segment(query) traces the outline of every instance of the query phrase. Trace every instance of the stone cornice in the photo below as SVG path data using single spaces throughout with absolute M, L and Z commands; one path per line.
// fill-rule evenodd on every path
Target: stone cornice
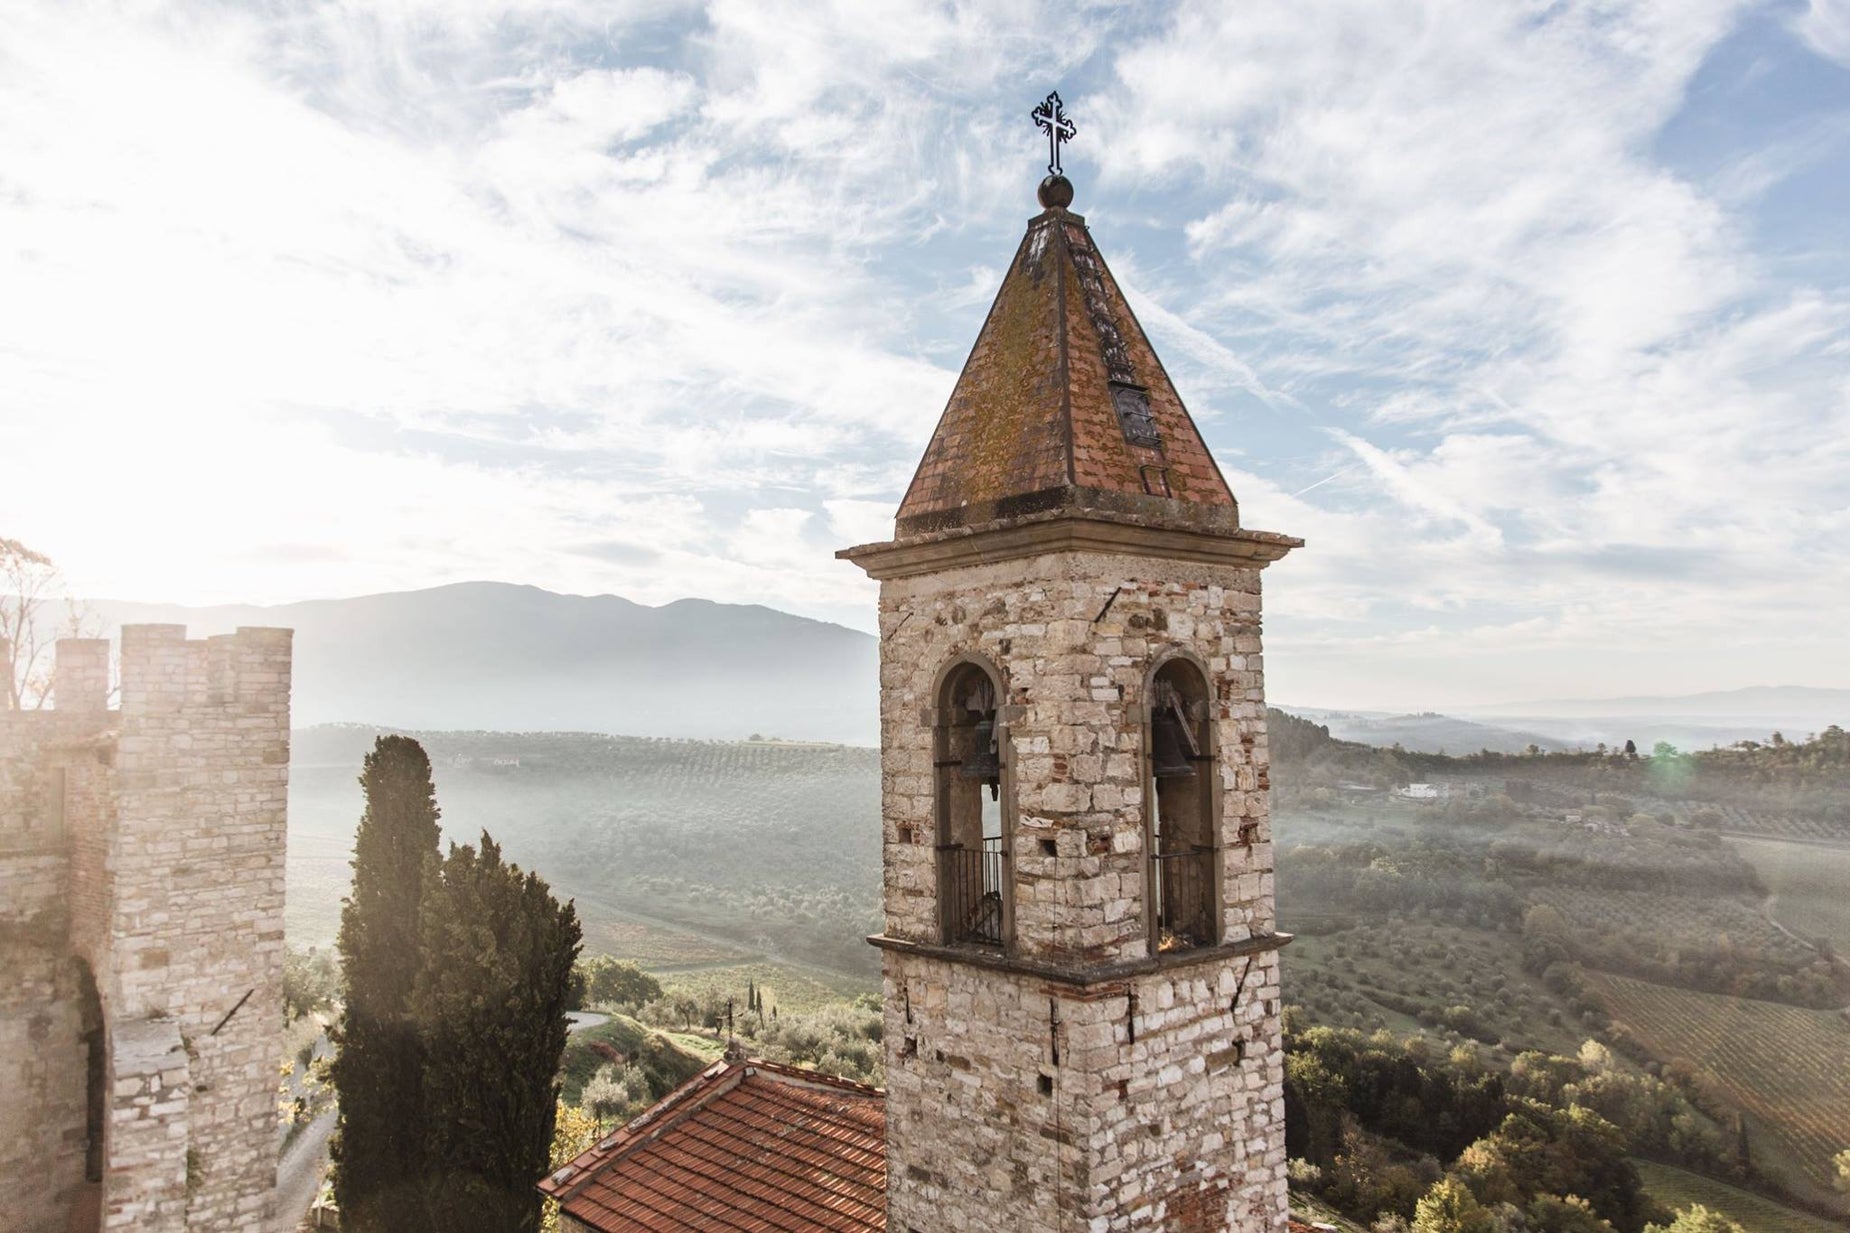
M 886 951 L 935 959 L 1042 979 L 1079 990 L 1136 977 L 1271 952 L 1282 948 L 1294 940 L 1291 934 L 1275 932 L 1217 946 L 1182 949 L 1111 964 L 1077 965 L 1025 958 L 978 947 L 958 947 L 924 943 L 882 935 L 868 936 L 869 944 Z
M 1304 544 L 1300 538 L 1238 528 L 1196 527 L 1108 511 L 1066 508 L 838 550 L 836 557 L 854 562 L 876 580 L 911 577 L 974 564 L 983 564 L 1061 552 L 1085 552 L 1143 556 L 1205 564 L 1260 568 Z

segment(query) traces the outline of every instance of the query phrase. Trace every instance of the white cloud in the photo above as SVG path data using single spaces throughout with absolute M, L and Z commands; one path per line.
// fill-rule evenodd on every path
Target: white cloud
M 1776 679 L 1836 645 L 1823 617 L 1850 579 L 1850 296 L 1827 278 L 1771 271 L 1756 246 L 1754 202 L 1821 147 L 1822 121 L 1738 152 L 1711 186 L 1677 173 L 1653 144 L 1689 101 L 1693 77 L 1747 11 L 1745 0 L 1651 0 L 1518 6 L 1321 0 L 1143 9 L 1039 3 L 920 5 L 289 0 L 261 8 L 28 4 L 10 21 L 0 81 L 0 528 L 54 552 L 87 588 L 156 599 L 285 599 L 489 576 L 660 601 L 695 593 L 871 623 L 871 586 L 830 549 L 882 537 L 1027 211 L 1039 148 L 1022 115 L 1039 89 L 1061 84 L 1083 127 L 1075 153 L 1100 241 L 1229 469 L 1247 521 L 1311 539 L 1269 579 L 1274 685 L 1289 700 L 1390 704 L 1414 683 L 1469 696 L 1560 694 L 1560 673 L 1658 691 L 1736 646 L 1729 683 Z M 1820 55 L 1843 57 L 1846 10 L 1818 0 L 1793 25 Z
M 1850 67 L 1850 3 L 1845 0 L 1811 0 L 1806 11 L 1795 19 L 1794 27 L 1807 44 L 1820 55 Z

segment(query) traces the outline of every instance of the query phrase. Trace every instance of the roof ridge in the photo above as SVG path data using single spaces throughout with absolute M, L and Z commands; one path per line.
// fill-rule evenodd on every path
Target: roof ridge
M 884 1097 L 885 1093 L 883 1089 L 823 1072 L 753 1057 L 744 1060 L 741 1064 L 752 1069 L 818 1086 L 831 1087 L 864 1095 Z
M 1070 486 L 1076 484 L 1075 466 L 1076 438 L 1072 406 L 1070 347 L 1070 324 L 1068 320 L 1067 267 L 1073 263 L 1071 246 L 1063 228 L 1050 219 L 1045 225 L 1053 229 L 1067 254 L 1067 260 L 1057 264 L 1057 278 L 1056 301 L 1059 315 L 1058 334 L 1059 357 L 1057 378 L 1062 394 L 1062 419 L 1064 430 L 1064 455 L 1066 483 Z

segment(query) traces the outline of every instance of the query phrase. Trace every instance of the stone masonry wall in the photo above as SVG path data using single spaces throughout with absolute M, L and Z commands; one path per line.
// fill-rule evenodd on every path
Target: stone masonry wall
M 889 1228 L 899 1233 L 957 1230 L 1032 1233 L 1145 1229 L 1179 1233 L 1282 1230 L 1287 1210 L 1277 952 L 1272 951 L 1084 988 L 915 955 L 887 954 L 885 1031 L 888 1042 Z
M 1003 677 L 1004 824 L 1015 895 L 1012 958 L 1086 969 L 1147 960 L 1145 692 L 1152 671 L 1170 655 L 1193 657 L 1209 674 L 1224 944 L 1272 934 L 1274 922 L 1258 570 L 1072 551 L 884 581 L 881 602 L 886 934 L 927 945 L 939 941 L 933 756 L 934 688 L 943 667 L 959 654 L 982 655 Z M 1277 952 L 1169 964 L 1152 973 L 1090 985 L 890 949 L 886 954 L 890 1226 L 901 1233 L 931 1229 L 1241 1230 L 1282 1231 L 1286 1215 Z
M 85 997 L 80 967 L 68 948 L 73 915 L 69 891 L 71 820 L 62 798 L 65 761 L 93 757 L 110 717 L 92 711 L 44 710 L 0 714 L 0 1229 L 65 1233 L 67 1216 L 84 1185 L 86 1069 Z
M 189 1153 L 190 1119 L 195 1085 L 189 1068 L 186 1042 L 174 1020 L 163 1018 L 131 1021 L 112 1025 L 109 1057 L 108 1174 L 104 1197 L 103 1228 L 126 1228 L 155 1233 L 181 1233 L 194 1225 L 188 1220 L 189 1168 L 197 1153 Z M 220 1226 L 261 1230 L 261 1223 L 249 1221 L 240 1226 Z
M 1224 888 L 1223 939 L 1236 940 L 1274 930 L 1258 570 L 1067 552 L 883 582 L 880 613 L 886 933 L 919 942 L 937 940 L 932 710 L 934 685 L 943 666 L 959 653 L 979 653 L 1000 668 L 1007 692 L 1005 769 L 1013 784 L 1014 839 L 1009 852 L 1015 879 L 1016 954 L 1109 963 L 1149 953 L 1143 906 L 1145 870 L 1143 724 L 1146 680 L 1165 653 L 1189 652 L 1206 664 L 1214 692 L 1212 721 L 1221 789 L 1218 834 Z
M 130 626 L 123 629 L 117 815 L 109 853 L 112 896 L 104 1002 L 113 1021 L 169 1020 L 183 1039 L 190 1081 L 182 1165 L 187 1231 L 258 1229 L 267 1220 L 276 1163 L 275 1067 L 281 1050 L 281 984 L 291 635 L 288 630 L 244 629 L 233 635 L 188 642 L 179 626 Z M 135 1213 L 144 1197 L 135 1183 L 112 1175 L 106 1194 L 105 1229 L 148 1227 Z M 150 1158 L 145 1176 L 150 1187 L 171 1185 L 171 1166 Z
M 84 1181 L 86 1062 L 81 996 L 75 962 L 52 948 L 16 941 L 0 941 L 0 1230 L 64 1233 L 67 1215 Z
M 235 635 L 189 642 L 178 626 L 127 626 L 123 631 L 120 711 L 108 711 L 109 647 L 96 639 L 60 642 L 50 710 L 0 715 L 0 1051 L 17 1064 L 0 1063 L 0 1228 L 40 1233 L 95 1227 L 70 1214 L 97 1202 L 83 1182 L 89 1023 L 102 1022 L 103 1173 L 100 1227 L 166 1233 L 240 1233 L 266 1225 L 276 1165 L 275 1070 L 281 1046 L 280 988 L 291 636 L 287 630 L 241 630 Z

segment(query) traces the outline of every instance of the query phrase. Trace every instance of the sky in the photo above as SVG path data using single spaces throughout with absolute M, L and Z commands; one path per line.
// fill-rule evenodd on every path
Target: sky
M 1065 157 L 1082 212 L 1240 499 L 1244 523 L 1309 541 L 1265 574 L 1268 689 L 1293 705 L 1410 710 L 1775 684 L 1850 685 L 1850 0 L 1276 0 L 1128 5 L 442 0 L 159 4 L 3 1 L 0 28 L 0 532 L 56 557 L 80 594 L 162 602 L 278 602 L 493 579 L 662 603 L 685 595 L 761 604 L 871 630 L 876 590 L 835 548 L 890 537 L 892 515 L 1029 216 L 1046 151 L 1027 111 L 1058 88 L 1079 130 Z

